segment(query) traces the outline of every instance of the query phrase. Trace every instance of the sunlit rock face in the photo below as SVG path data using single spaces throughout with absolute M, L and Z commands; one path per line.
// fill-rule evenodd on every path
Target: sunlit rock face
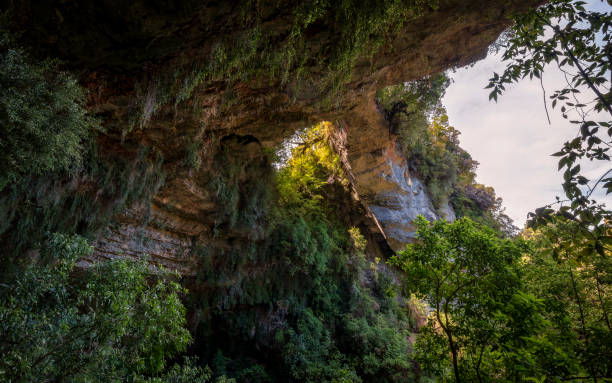
M 398 137 L 390 133 L 387 125 L 378 112 L 373 102 L 368 107 L 359 109 L 359 114 L 351 114 L 351 124 L 345 121 L 337 129 L 332 141 L 359 199 L 363 204 L 372 219 L 371 229 L 381 231 L 392 250 L 399 251 L 415 238 L 415 227 L 413 223 L 417 216 L 421 215 L 430 220 L 445 219 L 450 221 L 456 219 L 453 209 L 447 204 L 435 209 L 423 182 L 410 172 L 407 160 L 397 141 Z M 350 134 L 361 121 L 369 124 L 367 130 L 360 127 L 362 134 Z
M 389 244 L 394 250 L 398 251 L 415 236 L 413 222 L 419 214 L 430 220 L 437 220 L 437 215 L 422 182 L 418 178 L 411 176 L 407 165 L 402 162 L 397 163 L 387 157 L 388 168 L 380 174 L 381 182 L 389 183 L 395 186 L 392 191 L 376 194 L 374 203 L 369 204 L 369 208 L 381 224 L 386 234 Z
M 391 248 L 396 251 L 403 249 L 405 245 L 413 240 L 415 235 L 415 227 L 413 222 L 420 214 L 430 221 L 440 219 L 454 220 L 455 216 L 451 207 L 447 205 L 436 211 L 427 193 L 426 186 L 415 176 L 411 174 L 406 159 L 401 153 L 396 143 L 393 142 L 384 149 L 381 157 L 384 161 L 370 174 L 371 190 L 366 202 L 369 209 L 376 218 L 383 230 Z

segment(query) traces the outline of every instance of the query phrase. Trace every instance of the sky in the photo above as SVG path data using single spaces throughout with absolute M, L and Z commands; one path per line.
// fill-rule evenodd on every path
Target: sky
M 480 164 L 477 171 L 477 182 L 493 186 L 499 196 L 503 198 L 507 214 L 522 228 L 528 212 L 555 201 L 555 196 L 564 197 L 561 186 L 562 172 L 557 171 L 558 158 L 550 155 L 560 150 L 564 142 L 576 136 L 578 128 L 562 118 L 558 109 L 552 110 L 548 103 L 551 122 L 549 126 L 544 108 L 542 90 L 539 81 L 524 80 L 507 88 L 506 92 L 499 98 L 497 103 L 488 101 L 489 90 L 483 89 L 494 72 L 501 73 L 505 67 L 500 55 L 493 54 L 469 67 L 461 68 L 449 73 L 453 81 L 442 101 L 447 110 L 450 124 L 459 130 L 461 146 Z M 565 81 L 559 71 L 548 68 L 544 71 L 543 82 L 548 97 L 556 89 L 560 89 Z M 609 164 L 588 165 L 584 175 L 593 178 L 601 176 L 609 168 Z M 612 199 L 600 193 L 600 201 L 612 206 Z M 610 9 L 609 5 L 593 0 L 591 6 Z

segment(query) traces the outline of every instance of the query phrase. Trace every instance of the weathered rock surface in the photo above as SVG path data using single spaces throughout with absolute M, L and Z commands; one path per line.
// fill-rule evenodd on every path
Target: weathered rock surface
M 385 151 L 382 157 L 386 159 L 387 168 L 383 169 L 376 184 L 380 191 L 374 193 L 369 197 L 370 202 L 368 206 L 381 224 L 392 248 L 397 251 L 399 250 L 414 237 L 414 229 L 413 222 L 419 214 L 430 220 L 437 220 L 438 216 L 427 194 L 426 188 L 418 178 L 411 176 L 405 160 L 400 157 L 400 162 L 395 162 L 398 156 L 390 154 Z M 390 151 L 395 149 L 391 147 Z
M 379 230 L 383 233 L 390 247 L 395 251 L 400 250 L 414 238 L 415 230 L 413 222 L 419 214 L 430 220 L 442 218 L 452 221 L 455 217 L 451 207 L 447 205 L 440 209 L 444 214 L 437 212 L 428 195 L 425 185 L 415 176 L 410 174 L 408 164 L 400 149 L 395 137 L 384 131 L 385 124 L 381 124 L 371 127 L 387 138 L 383 147 L 372 152 L 361 155 L 353 153 L 347 149 L 347 131 L 346 124 L 339 127 L 333 142 L 343 161 L 344 168 L 351 176 L 351 180 L 361 201 L 371 215 L 373 221 L 372 230 Z M 348 159 L 352 153 L 353 160 Z
M 373 95 L 382 87 L 418 78 L 456 66 L 465 65 L 485 56 L 488 47 L 507 24 L 510 13 L 538 4 L 539 0 L 488 1 L 441 0 L 439 8 L 406 25 L 373 59 L 360 61 L 352 72 L 352 80 L 337 99 L 333 109 L 319 107 L 316 93 L 296 92 L 296 83 L 282 85 L 278 82 L 207 82 L 195 89 L 193 100 L 146 114 L 143 125 L 128 134 L 128 138 L 156 148 L 164 155 L 167 181 L 153 201 L 152 218 L 146 222 L 144 209 L 133 208 L 118 217 L 118 223 L 101 232 L 93 259 L 122 256 L 139 257 L 148 254 L 150 260 L 186 274 L 194 274 L 197 267 L 188 250 L 195 246 L 230 246 L 234 240 L 248 240 L 258 235 L 252 230 L 234 228 L 218 234 L 220 218 L 224 209 L 210 191 L 209 184 L 217 168 L 212 158 L 222 144 L 220 138 L 234 135 L 254 137 L 263 147 L 272 147 L 300 128 L 324 119 L 337 123 L 341 140 L 336 143 L 357 198 L 361 202 L 372 233 L 382 236 L 396 250 L 411 237 L 411 222 L 418 213 L 434 219 L 435 214 L 422 183 L 410 174 L 385 121 L 377 110 Z M 145 2 L 93 1 L 10 2 L 18 22 L 24 25 L 32 24 L 25 37 L 38 44 L 42 52 L 58 56 L 68 62 L 91 90 L 91 108 L 102 115 L 111 131 L 124 131 L 133 121 L 136 100 L 154 101 L 157 89 L 146 79 L 180 60 L 198 59 L 194 52 L 208 51 L 223 37 L 240 30 L 240 21 L 233 2 Z M 198 169 L 188 169 L 181 165 L 188 144 L 202 142 L 198 154 L 203 161 Z M 289 8 L 285 13 L 273 13 L 265 17 L 265 24 L 286 32 L 293 21 Z M 322 30 L 313 35 L 311 44 L 333 44 L 333 37 Z M 107 141 L 121 142 L 123 135 L 109 133 Z

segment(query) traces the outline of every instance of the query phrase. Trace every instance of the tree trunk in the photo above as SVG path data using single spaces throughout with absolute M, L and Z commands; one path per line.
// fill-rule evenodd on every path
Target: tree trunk
M 584 314 L 581 301 L 577 291 L 577 289 L 572 269 L 572 268 L 568 261 L 568 266 L 572 284 L 573 291 L 575 296 L 575 299 L 579 309 L 581 323 L 586 345 L 588 349 L 589 342 L 588 337 L 586 330 L 586 326 L 585 321 Z M 595 374 L 590 367 L 589 369 L 594 382 L 597 383 L 597 378 Z
M 611 327 L 608 315 L 602 298 L 598 272 L 595 269 L 595 274 L 596 286 L 598 298 L 602 311 L 605 324 L 606 324 L 609 331 L 611 330 Z
M 460 378 L 458 364 L 458 352 L 455 344 L 452 337 L 452 333 L 448 329 L 444 329 L 447 336 L 449 342 L 449 346 L 451 350 L 453 367 L 456 383 L 460 383 Z
M 486 347 L 484 344 L 480 351 L 479 358 L 476 367 L 476 372 L 479 383 L 482 383 L 482 379 L 480 373 L 480 368 L 484 351 Z
M 455 343 L 454 343 L 451 330 L 448 327 L 442 320 L 440 313 L 439 307 L 437 304 L 436 309 L 436 316 L 438 323 L 443 330 L 447 337 L 449 343 L 449 347 L 451 350 L 453 367 L 455 378 L 456 383 L 460 383 L 460 378 L 458 364 L 457 355 L 458 351 L 457 351 Z

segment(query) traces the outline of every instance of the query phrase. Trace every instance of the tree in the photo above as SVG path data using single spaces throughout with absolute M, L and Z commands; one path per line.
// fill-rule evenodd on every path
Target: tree
M 528 345 L 520 339 L 532 334 L 539 326 L 537 316 L 532 314 L 538 310 L 538 303 L 536 299 L 520 290 L 519 259 L 526 248 L 523 242 L 499 238 L 493 230 L 478 226 L 466 217 L 451 223 L 440 221 L 431 223 L 420 217 L 416 220 L 417 230 L 416 241 L 389 261 L 406 272 L 407 288 L 431 306 L 433 318 L 428 327 L 423 331 L 420 343 L 440 354 L 441 337 L 445 338 L 448 352 L 451 356 L 452 371 L 456 382 L 489 380 L 483 367 L 486 363 L 493 372 L 529 376 L 533 369 L 528 366 L 521 370 L 522 364 L 515 355 Z M 438 372 L 443 371 L 444 367 L 439 367 Z M 495 357 L 490 356 L 496 351 Z
M 534 250 L 525 266 L 524 278 L 526 287 L 530 292 L 543 300 L 550 325 L 548 329 L 557 346 L 562 352 L 572 356 L 571 361 L 567 366 L 566 376 L 590 376 L 595 382 L 599 378 L 610 378 L 612 372 L 611 355 L 612 333 L 610 329 L 610 311 L 612 307 L 612 298 L 609 292 L 609 283 L 612 267 L 610 256 L 602 257 L 592 249 L 590 238 L 585 236 L 576 222 L 560 217 L 554 217 L 553 222 L 534 231 L 527 231 L 525 235 L 530 237 Z

